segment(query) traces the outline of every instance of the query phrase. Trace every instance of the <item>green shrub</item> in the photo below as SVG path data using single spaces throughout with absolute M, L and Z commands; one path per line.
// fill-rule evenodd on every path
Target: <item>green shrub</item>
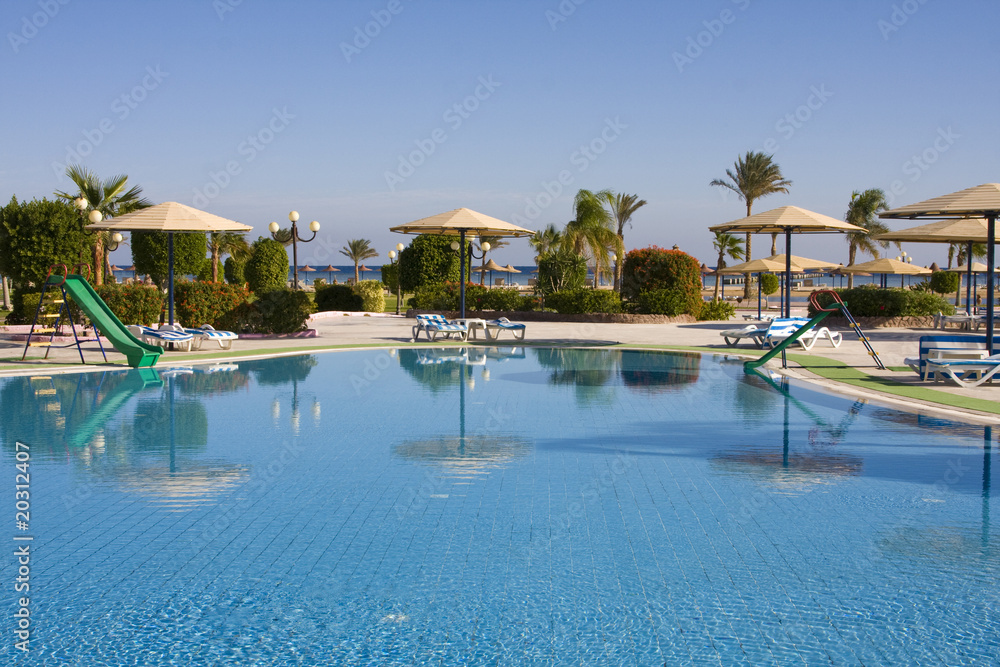
M 764 273 L 759 276 L 761 293 L 766 296 L 776 293 L 780 287 L 780 280 L 777 275 L 769 273 Z
M 545 295 L 560 291 L 575 290 L 583 287 L 587 277 L 587 269 L 586 258 L 575 253 L 564 251 L 556 251 L 541 255 L 538 260 L 538 278 L 536 284 L 536 292 Z
M 263 293 L 253 303 L 261 315 L 262 327 L 266 333 L 293 333 L 305 330 L 308 317 L 317 309 L 306 292 L 290 290 L 286 288 Z
M 223 272 L 226 282 L 237 285 L 243 285 L 247 282 L 245 276 L 245 272 L 246 260 L 240 260 L 230 256 L 225 261 L 223 265 Z
M 696 259 L 679 250 L 667 250 L 655 246 L 633 250 L 625 256 L 621 289 L 623 299 L 637 300 L 641 292 L 651 292 L 659 290 L 671 290 L 677 294 L 676 298 L 683 304 L 682 312 L 697 315 L 702 305 L 700 265 Z
M 922 292 L 899 288 L 881 289 L 874 285 L 864 285 L 856 288 L 834 290 L 839 294 L 854 317 L 882 317 L 929 316 L 939 313 L 954 314 L 954 307 L 944 298 L 931 292 Z M 817 298 L 821 306 L 827 307 L 834 300 L 827 294 L 820 294 Z M 809 309 L 810 315 L 815 315 L 815 310 L 810 302 Z
M 355 312 L 363 310 L 363 299 L 353 291 L 350 286 L 338 284 L 318 287 L 315 292 L 315 303 L 319 311 L 346 311 Z
M 50 265 L 64 262 L 72 270 L 72 265 L 80 261 L 81 253 L 87 262 L 91 261 L 94 237 L 89 235 L 82 226 L 87 222 L 69 203 L 44 199 L 21 203 L 13 196 L 9 203 L 0 209 L 0 273 L 9 277 L 16 286 L 26 286 L 30 281 L 39 289 L 46 278 Z
M 162 232 L 145 232 L 133 231 L 131 235 L 131 249 L 136 272 L 140 275 L 150 275 L 154 282 L 163 289 L 167 286 L 169 266 L 168 257 L 168 235 Z M 207 245 L 205 233 L 174 233 L 174 276 L 193 275 L 200 273 L 205 263 Z
M 735 306 L 731 303 L 726 302 L 721 299 L 716 299 L 708 302 L 704 302 L 697 317 L 698 321 L 705 321 L 728 320 L 735 316 Z M 774 274 L 764 274 L 768 276 Z
M 183 282 L 175 284 L 175 312 L 177 320 L 185 327 L 199 327 L 206 324 L 219 328 L 218 323 L 230 312 L 249 300 L 250 294 L 246 287 L 239 285 L 230 285 L 222 283 L 200 282 Z
M 622 305 L 620 297 L 616 292 L 607 290 L 597 290 L 586 288 L 579 289 L 558 291 L 550 294 L 546 297 L 544 303 L 546 308 L 551 308 L 562 314 L 605 313 L 622 313 Z
M 474 310 L 491 311 L 512 311 L 523 310 L 524 298 L 516 288 L 496 288 L 492 289 L 484 289 L 482 294 L 477 294 L 474 301 L 469 299 L 467 294 L 467 302 Z
M 121 322 L 127 325 L 137 324 L 150 325 L 158 323 L 165 304 L 165 296 L 160 289 L 152 285 L 148 286 L 140 283 L 130 284 L 108 284 L 93 287 L 95 291 L 105 302 L 109 308 Z
M 276 290 L 284 289 L 287 283 L 289 264 L 288 256 L 282 244 L 269 238 L 261 237 L 252 244 L 252 254 L 245 267 L 244 274 L 251 291 L 257 295 Z
M 397 261 L 392 263 L 381 265 L 381 275 L 383 284 L 391 293 L 395 294 L 397 291 L 398 265 Z
M 244 302 L 220 318 L 215 326 L 217 329 L 231 331 L 238 333 L 266 333 L 261 313 L 255 303 Z
M 212 262 L 210 257 L 206 257 L 202 267 L 196 275 L 196 279 L 203 282 L 212 282 Z M 224 265 L 220 259 L 218 266 L 218 275 L 220 278 L 224 278 Z
M 354 287 L 354 291 L 362 298 L 362 310 L 366 312 L 384 312 L 385 308 L 385 303 L 384 288 L 381 281 L 371 280 L 359 281 Z
M 672 289 L 660 289 L 658 290 L 644 291 L 640 292 L 636 300 L 637 312 L 645 314 L 657 314 L 671 316 L 675 316 L 687 313 L 697 316 L 700 308 L 692 313 L 691 306 L 685 294 L 678 290 Z
M 445 283 L 430 283 L 420 286 L 414 291 L 414 295 L 408 302 L 411 307 L 422 310 L 459 310 L 459 284 L 452 282 Z M 467 284 L 467 288 L 476 286 Z
M 11 294 L 12 309 L 6 320 L 6 324 L 31 324 L 35 319 L 41 293 L 40 291 L 31 291 L 24 289 L 17 289 Z M 53 298 L 62 298 L 57 288 L 54 292 L 51 288 L 47 292 L 47 304 L 41 313 L 46 314 L 55 314 L 59 312 L 60 305 L 51 303 Z M 69 311 L 74 323 L 80 325 L 83 321 L 83 315 L 70 298 L 69 305 Z M 39 318 L 37 324 L 41 326 L 55 321 L 55 318 Z M 60 324 L 70 324 L 64 315 Z
M 460 278 L 460 258 L 459 253 L 451 249 L 450 244 L 458 239 L 454 236 L 423 234 L 414 238 L 410 244 L 400 252 L 398 262 L 402 289 L 408 292 L 427 285 L 439 284 L 449 281 L 457 282 Z M 471 267 L 466 265 L 466 280 L 468 280 Z M 467 252 L 468 240 L 462 250 Z
M 931 291 L 941 294 L 956 293 L 959 289 L 961 277 L 958 272 L 938 271 L 930 275 L 929 284 Z

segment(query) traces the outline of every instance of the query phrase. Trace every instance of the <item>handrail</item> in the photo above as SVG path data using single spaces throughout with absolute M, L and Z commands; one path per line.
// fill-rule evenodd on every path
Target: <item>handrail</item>
M 815 310 L 821 312 L 833 312 L 843 309 L 845 305 L 840 296 L 835 290 L 818 290 L 811 293 L 808 300 Z M 819 294 L 830 294 L 834 301 L 834 306 L 826 308 L 820 306 L 816 298 Z
M 86 275 L 85 279 L 90 282 L 91 276 L 91 270 L 90 263 L 82 262 L 77 264 L 73 265 L 74 270 L 82 276 L 83 272 L 78 270 L 82 266 L 86 271 Z
M 55 286 L 61 286 L 65 284 L 66 278 L 69 273 L 67 265 L 63 263 L 58 263 L 50 266 L 46 278 L 46 284 L 51 284 Z M 57 267 L 62 267 L 61 281 L 57 283 L 49 283 L 49 278 L 53 275 L 54 271 Z

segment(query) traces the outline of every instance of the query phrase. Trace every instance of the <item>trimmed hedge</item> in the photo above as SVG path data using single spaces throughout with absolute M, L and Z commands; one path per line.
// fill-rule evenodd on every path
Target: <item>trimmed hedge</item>
M 180 282 L 175 285 L 175 313 L 182 326 L 193 328 L 208 324 L 218 328 L 217 324 L 230 312 L 249 300 L 250 294 L 245 286 L 206 282 Z
M 244 333 L 283 334 L 304 331 L 309 315 L 315 312 L 315 306 L 307 293 L 300 291 L 294 291 L 286 288 L 263 293 L 254 301 L 241 304 L 227 313 L 220 319 L 218 328 Z
M 363 299 L 353 291 L 350 286 L 337 284 L 317 288 L 315 292 L 315 303 L 319 311 L 348 311 L 355 312 L 363 310 Z
M 881 289 L 874 285 L 866 285 L 855 288 L 835 290 L 846 304 L 852 315 L 856 317 L 882 317 L 931 316 L 941 312 L 945 314 L 954 314 L 954 307 L 946 299 L 936 294 L 899 288 Z M 827 294 L 821 294 L 817 298 L 821 306 L 827 307 L 834 300 Z M 816 313 L 810 302 L 809 309 L 810 317 Z
M 561 314 L 606 313 L 622 313 L 622 305 L 620 296 L 615 291 L 582 288 L 573 290 L 566 290 L 554 292 L 545 297 L 544 306 L 550 308 Z
M 231 284 L 242 285 L 246 283 L 245 272 L 246 260 L 238 260 L 231 256 L 225 260 L 223 267 L 223 274 L 226 281 Z
M 930 276 L 929 283 L 929 288 L 934 292 L 941 294 L 956 293 L 959 289 L 961 277 L 959 273 L 955 272 L 941 271 L 937 271 Z
M 491 289 L 472 283 L 466 283 L 466 306 L 468 311 L 528 311 L 537 309 L 537 300 L 534 296 L 520 295 L 516 289 Z M 454 311 L 459 309 L 460 285 L 456 281 L 426 285 L 417 289 L 409 302 L 409 306 L 423 310 L 435 310 Z
M 770 273 L 764 273 L 759 276 L 761 294 L 766 296 L 776 293 L 780 287 L 780 280 L 777 275 Z
M 675 292 L 677 296 L 672 299 L 683 305 L 681 312 L 697 315 L 702 305 L 700 264 L 697 259 L 679 250 L 667 250 L 654 246 L 632 250 L 625 256 L 621 289 L 622 297 L 629 300 L 638 301 L 640 293 L 667 290 Z
M 655 314 L 673 316 L 689 313 L 697 317 L 702 307 L 700 301 L 697 309 L 692 310 L 691 305 L 686 295 L 681 291 L 674 289 L 660 289 L 640 292 L 636 301 L 636 311 L 641 314 Z
M 284 246 L 280 243 L 269 238 L 260 237 L 252 245 L 252 254 L 244 269 L 244 275 L 252 292 L 262 294 L 267 292 L 286 288 L 289 265 L 288 256 Z
M 385 311 L 385 300 L 382 281 L 370 280 L 365 280 L 357 283 L 354 287 L 354 292 L 362 298 L 362 310 L 366 312 L 375 312 L 380 313 Z
M 136 324 L 145 324 L 149 325 L 158 323 L 165 304 L 166 297 L 160 289 L 152 285 L 145 285 L 140 283 L 124 284 L 111 283 L 93 287 L 95 291 L 105 302 L 109 308 L 123 324 L 129 325 Z

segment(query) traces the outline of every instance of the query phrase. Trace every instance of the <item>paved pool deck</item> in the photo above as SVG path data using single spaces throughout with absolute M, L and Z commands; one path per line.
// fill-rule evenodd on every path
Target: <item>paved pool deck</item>
M 811 381 L 828 389 L 904 409 L 982 423 L 1000 424 L 1000 382 L 967 389 L 942 382 L 924 382 L 904 365 L 904 358 L 916 355 L 918 337 L 935 332 L 930 329 L 885 328 L 865 331 L 888 370 L 879 370 L 854 332 L 844 331 L 843 343 L 836 349 L 823 339 L 808 352 L 788 350 L 788 369 L 781 368 L 780 356 L 767 363 L 768 369 Z M 220 350 L 217 344 L 205 343 L 201 352 L 168 351 L 160 358 L 157 368 L 329 350 L 370 347 L 429 346 L 423 339 L 418 343 L 410 342 L 414 319 L 394 316 L 325 315 L 311 322 L 318 335 L 310 338 L 241 339 L 228 351 Z M 697 351 L 751 359 L 763 353 L 748 342 L 729 348 L 718 332 L 745 325 L 743 318 L 726 322 L 710 322 L 663 324 L 623 324 L 547 322 L 528 322 L 525 345 L 594 347 L 617 346 Z M 45 353 L 39 348 L 32 348 L 27 361 L 19 362 L 25 343 L 0 338 L 0 377 L 128 368 L 123 355 L 110 350 L 105 364 L 95 343 L 85 343 L 86 365 L 81 364 L 75 347 L 52 350 L 47 361 L 39 358 Z M 506 335 L 500 342 L 470 341 L 479 345 L 513 344 Z M 452 345 L 444 340 L 433 345 Z

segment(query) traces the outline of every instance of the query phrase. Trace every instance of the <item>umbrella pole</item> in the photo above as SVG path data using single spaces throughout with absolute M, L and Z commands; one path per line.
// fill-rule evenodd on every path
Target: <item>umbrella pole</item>
M 787 297 L 785 302 L 784 311 L 784 317 L 790 317 L 791 282 L 791 227 L 786 227 L 785 231 L 786 265 L 785 269 L 786 277 L 786 293 Z
M 174 251 L 173 234 L 171 231 L 168 235 L 168 324 L 172 326 L 174 323 Z
M 971 315 L 972 311 L 971 295 L 972 279 L 973 274 L 972 259 L 973 242 L 969 240 L 967 250 L 967 260 L 966 309 L 967 314 Z
M 994 277 L 996 213 L 991 213 L 987 219 L 987 236 L 988 240 L 987 251 L 987 273 L 988 279 L 986 309 L 987 307 L 986 320 L 987 350 L 991 356 L 994 352 L 993 340 L 994 328 Z
M 466 232 L 463 228 L 460 232 L 459 250 L 460 258 L 460 318 L 465 320 L 465 252 L 465 236 Z

